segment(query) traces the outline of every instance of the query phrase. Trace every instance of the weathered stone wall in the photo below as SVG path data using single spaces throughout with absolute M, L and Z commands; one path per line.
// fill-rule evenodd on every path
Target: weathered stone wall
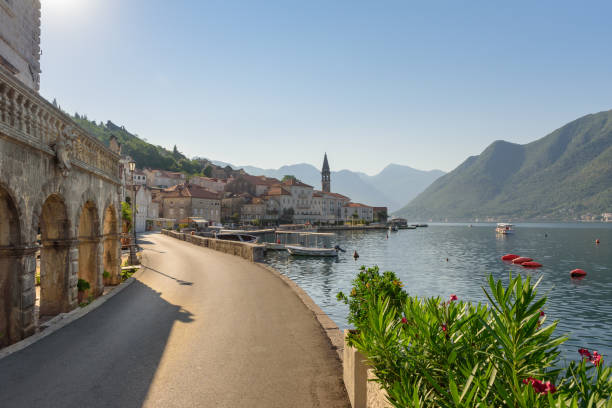
M 264 254 L 264 246 L 262 245 L 241 242 L 202 237 L 163 229 L 162 234 L 170 236 L 174 238 L 189 242 L 193 244 L 212 249 L 218 251 L 241 257 L 253 262 L 258 262 L 263 260 Z
M 36 253 L 41 248 L 41 313 L 54 315 L 77 307 L 77 280 L 88 276 L 95 296 L 102 291 L 103 255 L 103 240 L 118 240 L 120 213 L 120 190 L 118 156 L 80 128 L 68 117 L 34 92 L 12 78 L 4 68 L 0 67 L 0 202 L 0 219 L 11 218 L 9 229 L 0 224 L 0 230 L 11 230 L 9 243 L 0 243 L 0 293 L 4 299 L 12 299 L 0 305 L 0 328 L 8 329 L 8 335 L 0 336 L 0 347 L 30 335 L 35 331 L 34 320 Z M 116 264 L 113 269 L 119 273 L 120 245 L 105 245 L 107 258 Z M 114 215 L 107 233 L 103 234 L 105 215 Z M 39 227 L 42 249 L 38 244 Z
M 39 90 L 40 58 L 40 28 L 41 6 L 40 0 L 0 0 L 0 55 L 13 67 L 19 71 L 14 75 L 26 85 L 35 90 Z

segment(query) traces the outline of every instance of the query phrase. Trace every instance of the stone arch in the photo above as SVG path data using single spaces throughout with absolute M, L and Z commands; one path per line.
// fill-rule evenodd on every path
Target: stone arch
M 19 213 L 12 197 L 6 189 L 0 186 L 0 346 L 5 346 L 21 339 L 22 335 L 21 306 L 21 289 L 19 279 L 22 270 L 21 257 L 21 233 Z
M 108 272 L 109 276 L 104 278 L 104 284 L 115 285 L 120 283 L 120 271 L 121 261 L 119 240 L 120 240 L 117 211 L 114 205 L 110 204 L 106 208 L 103 219 L 103 267 L 105 272 Z
M 68 311 L 71 307 L 69 287 L 70 274 L 69 250 L 72 243 L 70 236 L 70 225 L 64 200 L 59 194 L 51 194 L 43 203 L 39 219 L 41 239 L 40 274 L 40 301 L 39 314 L 40 318 L 47 316 L 54 316 L 60 313 Z
M 97 207 L 93 201 L 86 201 L 82 207 L 80 213 L 78 225 L 78 278 L 85 280 L 89 283 L 91 289 L 84 295 L 96 297 L 100 295 L 103 289 L 102 280 L 102 271 L 100 270 L 99 253 L 100 242 L 99 229 L 99 221 Z

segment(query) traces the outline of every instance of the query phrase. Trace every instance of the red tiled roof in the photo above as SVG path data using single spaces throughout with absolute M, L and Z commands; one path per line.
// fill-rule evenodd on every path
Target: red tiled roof
M 296 179 L 290 178 L 281 183 L 284 185 L 289 186 L 307 187 L 311 188 L 313 187 L 300 181 Z
M 341 194 L 337 193 L 329 192 L 324 192 L 317 190 L 316 192 L 320 194 L 325 195 L 331 196 L 342 200 L 349 201 L 350 201 L 350 198 Z
M 180 184 L 168 188 L 163 190 L 162 194 L 164 198 L 169 198 L 188 197 L 206 199 L 220 199 L 219 193 L 211 191 L 197 185 L 190 185 Z
M 271 196 L 291 195 L 291 193 L 289 192 L 284 188 L 280 185 L 275 185 L 271 187 L 270 188 L 266 194 L 266 195 Z
M 372 208 L 372 207 L 359 203 L 351 203 L 353 202 L 345 204 L 345 207 L 355 207 L 368 208 Z

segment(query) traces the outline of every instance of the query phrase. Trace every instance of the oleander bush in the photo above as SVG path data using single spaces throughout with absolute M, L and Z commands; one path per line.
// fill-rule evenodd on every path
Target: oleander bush
M 558 348 L 568 337 L 554 335 L 557 322 L 548 323 L 544 311 L 546 297 L 537 297 L 538 280 L 534 285 L 529 278 L 511 277 L 507 286 L 489 276 L 487 288 L 483 290 L 489 301 L 487 305 L 464 302 L 453 295 L 447 300 L 439 297 L 427 298 L 410 297 L 402 288 L 402 284 L 392 272 L 385 272 L 381 275 L 377 267 L 361 268 L 349 297 L 340 292 L 337 297 L 349 305 L 349 321 L 357 330 L 349 334 L 349 343 L 367 356 L 380 384 L 387 392 L 389 401 L 397 407 L 612 407 L 612 367 L 604 365 L 602 356 L 595 351 L 581 349 L 576 352 L 582 361 L 572 363 L 563 371 Z

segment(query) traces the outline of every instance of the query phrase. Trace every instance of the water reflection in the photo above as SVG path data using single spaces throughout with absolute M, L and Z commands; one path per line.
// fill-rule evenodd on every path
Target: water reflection
M 609 328 L 612 324 L 612 224 L 518 224 L 514 235 L 500 236 L 494 233 L 494 224 L 473 224 L 473 229 L 466 224 L 441 224 L 415 230 L 404 230 L 387 235 L 386 231 L 361 231 L 338 233 L 336 242 L 347 251 L 337 259 L 292 257 L 285 253 L 271 253 L 266 257 L 269 263 L 298 283 L 340 327 L 345 328 L 348 308 L 334 298 L 338 291 L 350 292 L 351 282 L 361 265 L 377 265 L 383 270 L 393 270 L 404 282 L 407 290 L 411 295 L 448 297 L 452 292 L 466 300 L 486 302 L 481 287 L 487 285 L 486 278 L 490 272 L 496 278 L 507 282 L 509 274 L 520 274 L 537 279 L 543 277 L 539 292 L 549 297 L 546 309 L 549 321 L 559 319 L 558 333 L 570 333 L 572 339 L 563 346 L 567 356 L 573 358 L 578 347 L 585 347 L 597 350 L 604 354 L 612 355 L 612 342 L 609 336 Z M 528 269 L 500 261 L 500 256 L 506 253 L 515 253 L 533 258 L 545 266 L 539 269 Z M 582 280 L 570 279 L 569 271 L 576 268 L 586 269 L 588 275 Z M 361 257 L 356 261 L 351 257 L 355 249 Z M 601 244 L 594 244 L 597 238 Z

